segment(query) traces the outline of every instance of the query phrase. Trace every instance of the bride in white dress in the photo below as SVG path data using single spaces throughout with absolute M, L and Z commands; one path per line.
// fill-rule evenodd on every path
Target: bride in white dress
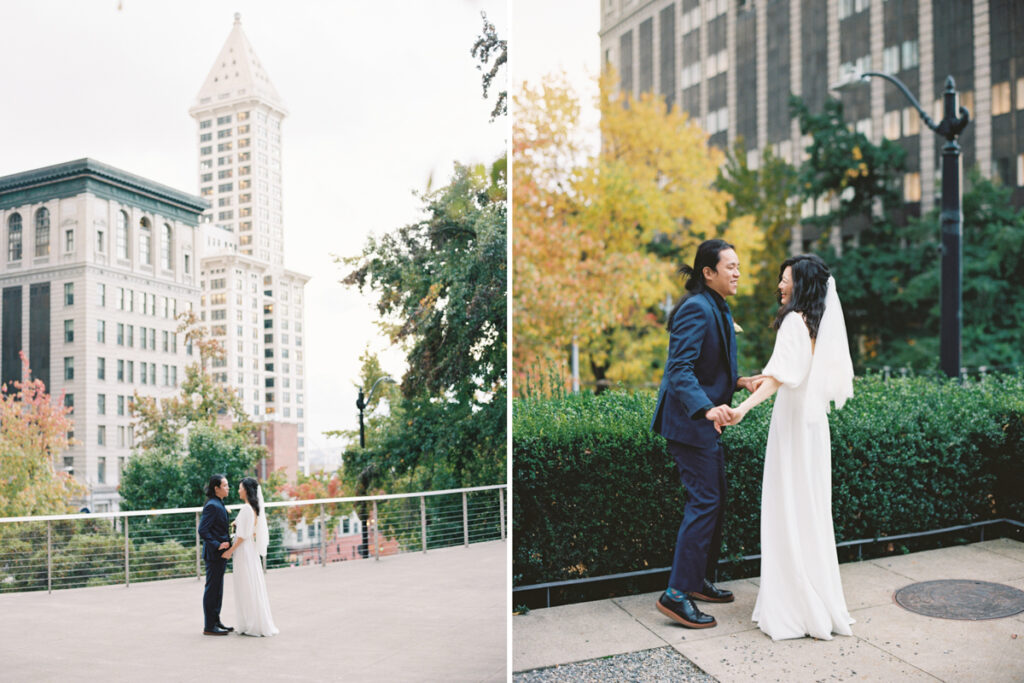
M 239 496 L 246 504 L 242 506 L 235 520 L 235 539 L 233 545 L 222 555 L 227 559 L 234 556 L 233 571 L 237 627 L 238 633 L 255 636 L 272 636 L 280 633 L 273 622 L 260 556 L 266 556 L 269 540 L 269 533 L 262 491 L 254 478 L 246 477 L 239 484 Z
M 732 424 L 738 423 L 749 410 L 778 391 L 772 412 L 765 458 L 761 511 L 761 578 L 753 619 L 764 633 L 776 640 L 808 636 L 829 641 L 833 634 L 852 635 L 850 618 L 840 579 L 831 508 L 831 446 L 827 415 L 832 400 L 839 409 L 851 395 L 853 373 L 841 305 L 827 265 L 816 255 L 801 255 L 786 260 L 780 269 L 779 294 L 781 306 L 775 323 L 777 337 L 773 353 L 763 372 L 766 380 L 735 410 Z

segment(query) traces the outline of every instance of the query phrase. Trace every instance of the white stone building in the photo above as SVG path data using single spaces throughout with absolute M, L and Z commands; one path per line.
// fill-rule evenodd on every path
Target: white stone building
M 57 464 L 87 486 L 85 505 L 94 511 L 118 510 L 117 484 L 134 439 L 129 403 L 134 393 L 162 398 L 174 394 L 192 358 L 177 330 L 176 314 L 199 306 L 198 266 L 200 213 L 208 206 L 204 200 L 89 159 L 83 159 L 0 178 L 0 291 L 0 336 L 2 343 L 0 378 L 4 383 L 21 378 L 20 350 L 26 352 L 34 377 L 42 379 L 53 396 L 65 395 L 65 403 L 73 406 L 75 444 Z
M 298 425 L 298 468 L 308 472 L 305 454 L 305 385 L 303 334 L 304 288 L 309 276 L 284 269 L 284 227 L 282 203 L 282 121 L 288 112 L 241 28 L 239 14 L 189 113 L 197 122 L 199 194 L 211 203 L 203 218 L 204 250 L 200 265 L 201 311 L 213 337 L 221 341 L 228 353 L 222 366 L 214 369 L 215 379 L 238 389 L 245 409 L 256 421 L 292 423 Z

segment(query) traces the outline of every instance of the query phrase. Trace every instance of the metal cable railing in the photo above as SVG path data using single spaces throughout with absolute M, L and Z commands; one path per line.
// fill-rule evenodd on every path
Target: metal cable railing
M 271 533 L 265 569 L 373 558 L 507 538 L 506 485 L 489 486 L 417 493 L 275 502 L 267 502 L 265 511 Z M 198 527 L 202 507 L 159 510 L 0 518 L 0 592 L 47 590 L 147 581 L 203 575 Z M 240 504 L 228 505 L 229 514 L 240 509 Z

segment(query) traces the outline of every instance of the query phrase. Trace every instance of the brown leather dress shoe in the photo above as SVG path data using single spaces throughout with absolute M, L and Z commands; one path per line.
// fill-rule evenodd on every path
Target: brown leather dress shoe
M 719 589 L 709 580 L 705 578 L 701 592 L 691 592 L 688 594 L 691 598 L 707 602 L 718 603 L 724 603 L 733 602 L 735 598 L 732 592 L 724 589 Z
M 218 626 L 216 626 L 211 629 L 205 630 L 203 631 L 203 635 L 216 636 L 224 636 L 228 635 L 229 631 L 222 628 Z
M 713 627 L 717 625 L 715 618 L 700 611 L 689 597 L 685 597 L 680 602 L 668 597 L 667 593 L 663 593 L 656 604 L 657 609 L 665 615 L 686 627 L 696 629 Z

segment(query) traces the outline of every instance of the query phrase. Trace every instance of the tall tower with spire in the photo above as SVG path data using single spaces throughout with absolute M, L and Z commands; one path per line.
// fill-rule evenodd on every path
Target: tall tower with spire
M 305 453 L 303 310 L 305 275 L 284 269 L 284 224 L 282 194 L 282 123 L 288 111 L 243 31 L 240 14 L 235 14 L 232 28 L 188 113 L 197 121 L 199 194 L 211 202 L 204 216 L 200 266 L 202 318 L 212 337 L 220 340 L 228 355 L 213 370 L 216 381 L 235 387 L 247 412 L 257 421 L 265 422 L 267 444 L 278 467 L 307 469 Z

